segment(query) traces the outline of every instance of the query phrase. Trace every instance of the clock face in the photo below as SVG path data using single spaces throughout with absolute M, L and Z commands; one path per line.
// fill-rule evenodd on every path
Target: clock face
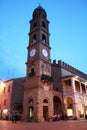
M 42 49 L 42 53 L 46 58 L 48 55 L 48 53 L 46 49 Z
M 36 49 L 32 49 L 30 52 L 30 56 L 33 57 L 35 55 L 36 51 Z

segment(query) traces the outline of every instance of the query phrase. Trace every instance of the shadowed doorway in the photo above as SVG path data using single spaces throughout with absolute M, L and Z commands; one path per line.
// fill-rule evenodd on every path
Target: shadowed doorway
M 53 98 L 54 110 L 54 115 L 62 114 L 62 108 L 61 99 L 60 101 L 59 97 L 55 96 Z
M 45 99 L 43 101 L 43 117 L 46 121 L 48 118 L 48 101 L 49 100 Z

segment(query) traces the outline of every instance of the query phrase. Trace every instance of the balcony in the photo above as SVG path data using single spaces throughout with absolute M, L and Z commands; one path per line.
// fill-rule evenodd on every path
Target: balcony
M 43 74 L 41 77 L 41 81 L 43 81 L 45 83 L 50 83 L 50 85 L 53 81 L 52 76 L 47 75 Z

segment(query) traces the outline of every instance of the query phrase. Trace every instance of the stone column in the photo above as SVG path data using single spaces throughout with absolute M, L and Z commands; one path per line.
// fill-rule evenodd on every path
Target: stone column
M 53 96 L 51 92 L 50 98 L 49 109 L 49 118 L 51 118 L 53 116 L 54 112 L 54 107 Z
M 73 106 L 74 114 L 73 112 L 75 118 L 76 116 L 78 119 L 78 105 L 76 99 L 76 94 L 75 81 L 73 77 L 71 80 L 71 81 L 73 92 Z
M 43 106 L 41 102 L 39 100 L 37 103 L 37 122 L 44 122 L 43 113 Z
M 87 93 L 87 85 L 85 85 L 86 89 L 86 95 Z
M 82 93 L 82 88 L 81 83 L 79 83 L 80 85 L 80 93 Z
M 78 105 L 75 101 L 73 105 L 74 111 L 74 118 L 75 116 L 78 120 L 79 117 L 78 110 Z
M 62 81 L 63 90 L 62 101 L 63 113 L 64 118 L 66 114 L 67 116 L 67 104 L 65 99 L 66 97 L 67 92 L 66 89 L 65 81 Z
M 74 94 L 76 92 L 75 83 L 75 81 L 72 77 L 71 82 L 72 87 Z

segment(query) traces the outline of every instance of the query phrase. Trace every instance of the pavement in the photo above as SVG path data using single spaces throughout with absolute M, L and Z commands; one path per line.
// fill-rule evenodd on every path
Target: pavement
M 10 121 L 0 121 L 0 130 L 87 130 L 87 121 L 85 120 L 79 121 L 81 120 L 77 121 L 72 121 L 74 120 L 70 121 L 63 121 L 49 122 L 40 123 L 26 122 L 19 121 L 15 123 L 13 123 Z

